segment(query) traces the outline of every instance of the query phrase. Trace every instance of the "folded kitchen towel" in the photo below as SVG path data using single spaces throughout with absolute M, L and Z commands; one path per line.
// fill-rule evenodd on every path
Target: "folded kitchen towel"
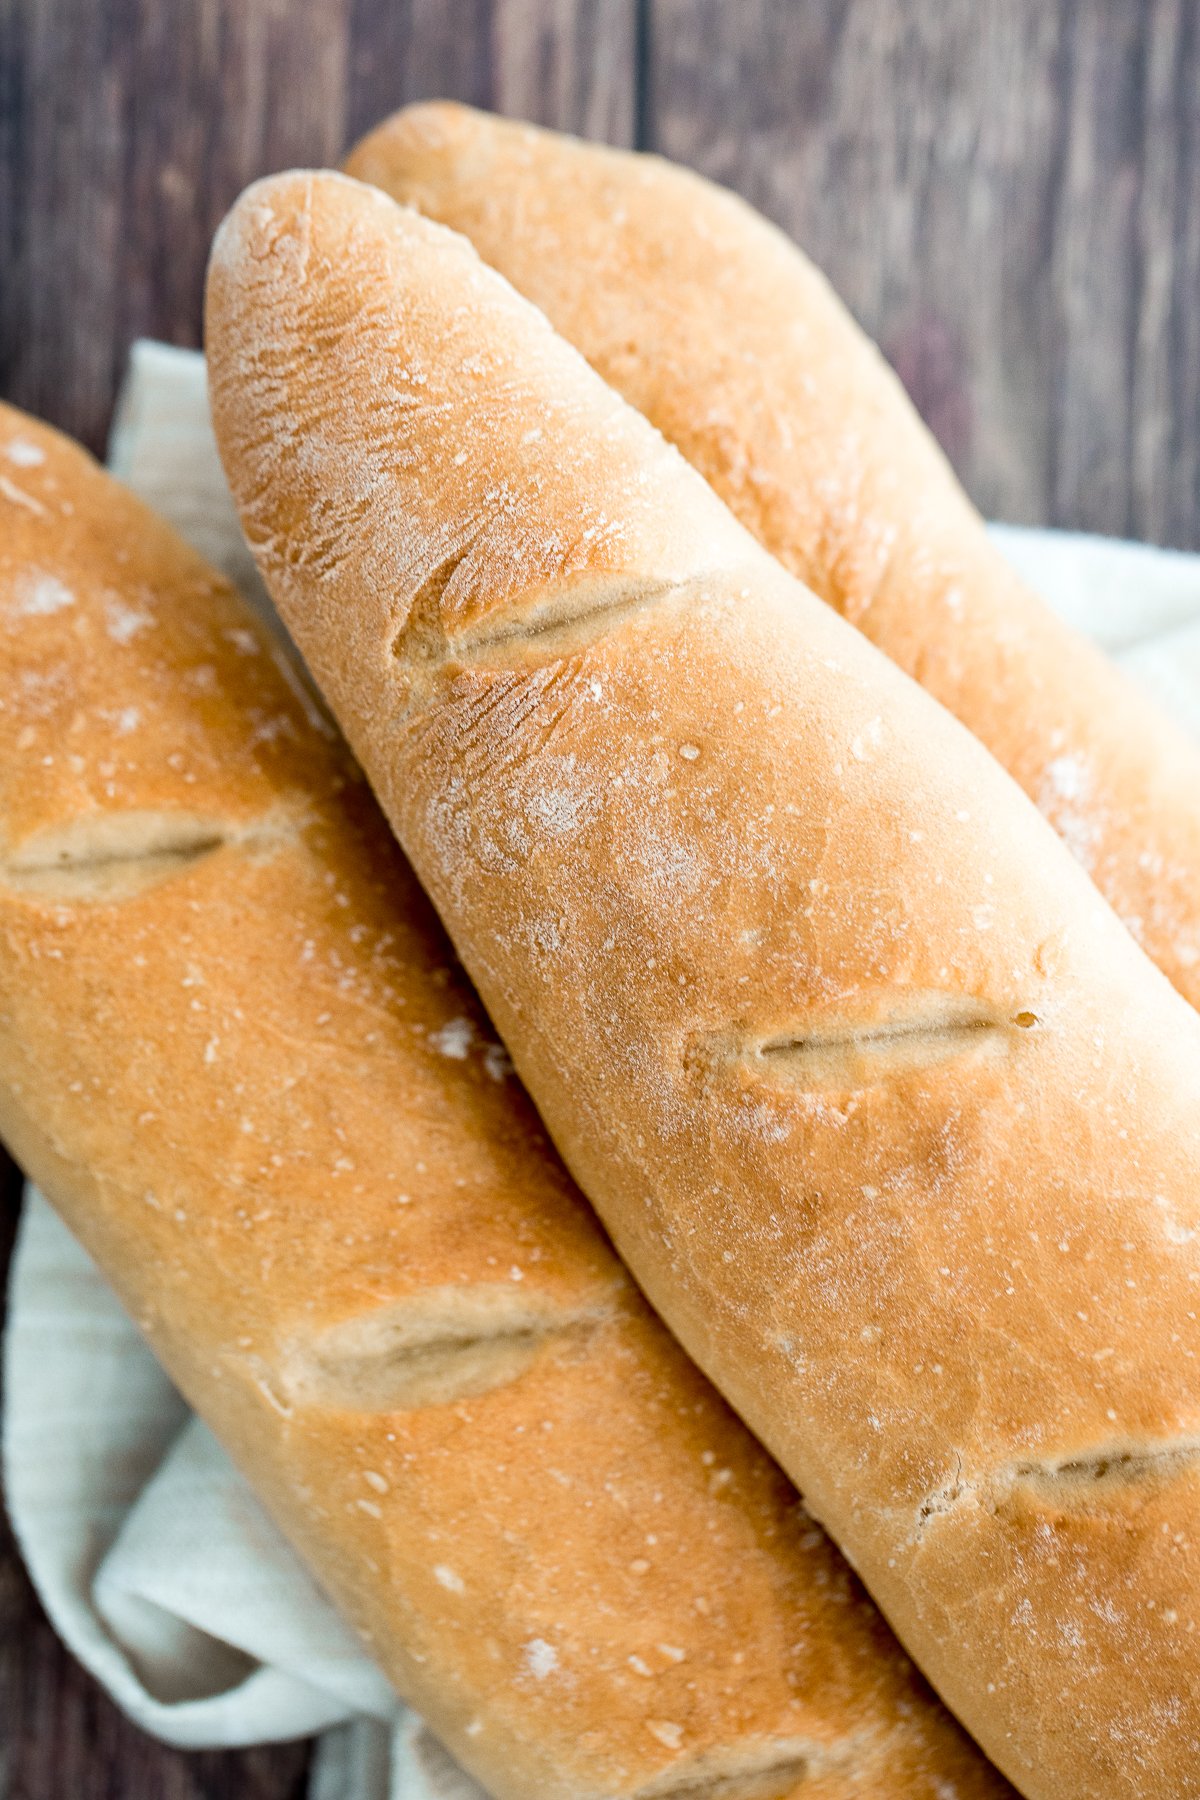
M 66 1643 L 127 1712 L 150 1732 L 182 1746 L 229 1746 L 320 1733 L 310 1800 L 481 1800 L 481 1793 L 399 1702 L 291 1553 L 207 1430 L 189 1414 L 95 1269 L 40 1196 L 28 1193 L 12 1267 L 4 1364 L 3 1476 L 16 1535 L 45 1608 Z M 1200 558 L 1070 534 L 995 527 L 1005 553 L 1061 613 L 1111 651 L 1200 736 Z M 209 427 L 202 357 L 142 342 L 135 347 L 112 438 L 109 464 L 271 614 L 234 517 Z

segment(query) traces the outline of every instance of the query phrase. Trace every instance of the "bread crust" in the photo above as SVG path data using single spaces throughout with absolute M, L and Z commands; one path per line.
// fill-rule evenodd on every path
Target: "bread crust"
M 662 159 L 610 150 L 446 102 L 409 106 L 366 136 L 348 156 L 347 170 L 470 237 L 483 257 L 548 314 L 555 327 L 694 464 L 765 547 L 948 707 L 1014 775 L 1068 844 L 1139 941 L 1192 1003 L 1200 1006 L 1200 749 L 1091 644 L 1062 624 L 1005 563 L 891 370 L 816 269 L 779 231 L 732 194 Z
M 217 439 L 261 570 L 445 921 L 553 1136 L 644 1289 L 684 1344 L 793 1475 L 949 1704 L 1031 1800 L 1175 1800 L 1200 1793 L 1200 1420 L 1194 1375 L 1200 1343 L 1200 1020 L 1144 956 L 1042 818 L 974 738 L 757 546 L 696 473 L 461 239 L 343 176 L 295 173 L 250 188 L 219 232 L 210 269 L 207 330 Z
M 164 525 L 66 439 L 0 406 L 0 1130 L 106 1272 L 176 1382 L 221 1438 L 385 1671 L 501 1800 L 684 1792 L 712 1800 L 895 1794 L 999 1800 L 1008 1789 L 935 1701 L 795 1493 L 669 1338 L 632 1286 L 524 1100 L 431 911 L 341 743 L 238 597 Z

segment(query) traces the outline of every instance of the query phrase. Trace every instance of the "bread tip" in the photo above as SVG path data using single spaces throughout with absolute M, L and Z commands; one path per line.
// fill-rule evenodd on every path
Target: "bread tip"
M 433 97 L 413 102 L 398 110 L 377 129 L 404 129 L 421 136 L 432 146 L 445 143 L 453 137 L 473 128 L 490 116 L 479 109 L 450 98 Z
M 417 101 L 393 113 L 373 127 L 354 144 L 341 164 L 345 172 L 395 195 L 398 180 L 415 192 L 420 179 L 444 180 L 451 169 L 462 175 L 460 165 L 480 143 L 485 128 L 495 122 L 491 116 L 456 101 L 438 99 Z
M 337 170 L 296 168 L 259 177 L 244 189 L 224 216 L 213 238 L 208 267 L 209 282 L 216 270 L 236 270 L 249 261 L 265 261 L 276 255 L 282 244 L 295 242 L 307 247 L 309 225 L 316 193 L 336 186 L 356 190 L 375 204 L 394 210 L 397 204 L 377 188 Z

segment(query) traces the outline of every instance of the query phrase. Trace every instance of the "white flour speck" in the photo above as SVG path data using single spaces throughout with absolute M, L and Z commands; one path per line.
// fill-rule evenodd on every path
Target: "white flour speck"
M 446 1565 L 438 1564 L 433 1571 L 435 1578 L 442 1587 L 451 1592 L 458 1594 L 465 1592 L 465 1584 L 455 1571 Z
M 435 1032 L 430 1034 L 429 1043 L 439 1054 L 455 1060 L 465 1060 L 469 1052 L 474 1034 L 474 1028 L 470 1020 L 464 1017 L 457 1017 L 449 1021 Z
M 153 622 L 147 614 L 138 612 L 111 600 L 106 607 L 107 626 L 108 634 L 113 641 L 123 645 L 128 643 L 139 632 L 149 627 Z
M 586 797 L 577 791 L 561 789 L 536 792 L 528 797 L 525 810 L 530 822 L 541 827 L 543 831 L 554 836 L 566 835 L 578 829 L 586 820 L 588 809 Z
M 523 1647 L 523 1671 L 538 1681 L 544 1680 L 558 1665 L 558 1654 L 554 1647 L 543 1638 L 535 1637 L 527 1642 Z
M 1096 819 L 1088 810 L 1092 782 L 1090 770 L 1082 758 L 1068 753 L 1055 758 L 1047 765 L 1038 796 L 1039 807 L 1055 827 L 1076 859 L 1085 867 L 1090 868 L 1099 831 Z
M 259 642 L 253 633 L 245 628 L 238 627 L 229 629 L 222 634 L 228 642 L 242 655 L 258 655 L 260 648 Z
M 37 445 L 26 439 L 15 438 L 6 447 L 6 454 L 9 460 L 18 467 L 29 468 L 40 466 L 45 460 L 45 452 Z
M 18 583 L 15 604 L 11 609 L 17 616 L 44 616 L 53 614 L 75 604 L 75 595 L 64 583 L 52 575 L 41 573 L 31 573 Z
M 1196 1229 L 1183 1226 L 1174 1213 L 1167 1198 L 1162 1195 L 1155 1195 L 1155 1204 L 1163 1216 L 1163 1233 L 1168 1242 L 1176 1246 L 1181 1246 L 1193 1241 L 1197 1235 Z
M 46 508 L 38 501 L 4 476 L 0 474 L 0 494 L 11 503 L 21 506 L 39 516 L 46 516 Z
M 1089 790 L 1090 784 L 1087 767 L 1078 756 L 1064 755 L 1052 760 L 1047 766 L 1045 774 L 1045 784 L 1050 796 L 1066 802 L 1078 801 L 1084 798 Z

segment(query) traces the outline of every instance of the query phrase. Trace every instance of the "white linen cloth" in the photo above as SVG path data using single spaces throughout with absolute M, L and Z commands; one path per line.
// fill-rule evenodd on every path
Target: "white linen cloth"
M 181 1746 L 228 1746 L 321 1733 L 309 1800 L 481 1800 L 481 1793 L 391 1692 L 290 1552 L 207 1430 L 189 1414 L 95 1269 L 39 1195 L 28 1193 L 12 1267 L 4 1364 L 3 1478 L 17 1539 L 48 1615 L 72 1650 L 129 1714 L 150 1732 Z M 1110 649 L 1200 736 L 1200 557 L 1064 533 L 995 527 L 1006 554 L 1062 615 Z M 142 342 L 135 347 L 110 446 L 110 465 L 264 608 L 268 607 L 236 525 L 209 427 L 201 356 Z

